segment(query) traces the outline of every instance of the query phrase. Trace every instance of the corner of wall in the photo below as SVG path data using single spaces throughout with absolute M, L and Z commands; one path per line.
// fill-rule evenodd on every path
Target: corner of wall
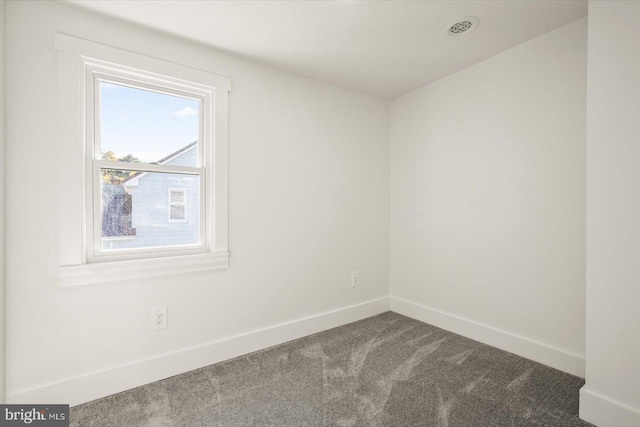
M 589 386 L 585 385 L 580 391 L 580 403 L 579 416 L 584 420 L 601 427 L 610 426 L 636 426 L 640 425 L 640 411 L 613 399 L 593 391 Z
M 537 341 L 525 336 L 507 331 L 485 324 L 413 302 L 392 295 L 390 299 L 391 310 L 395 312 L 406 316 L 441 328 L 532 360 L 573 375 L 583 378 L 585 377 L 585 356 L 578 354 Z

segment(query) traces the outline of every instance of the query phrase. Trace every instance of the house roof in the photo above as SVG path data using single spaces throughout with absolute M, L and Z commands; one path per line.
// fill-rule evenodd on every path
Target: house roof
M 179 156 L 187 151 L 193 147 L 197 145 L 197 139 L 191 143 L 166 156 L 163 158 L 155 162 L 150 163 L 153 164 L 164 164 L 173 159 Z M 138 171 L 125 179 L 121 182 L 123 184 L 135 178 L 138 178 L 149 172 Z
M 196 140 L 191 143 L 170 154 L 154 163 L 161 164 L 163 164 L 168 161 L 181 154 L 197 144 L 198 140 Z

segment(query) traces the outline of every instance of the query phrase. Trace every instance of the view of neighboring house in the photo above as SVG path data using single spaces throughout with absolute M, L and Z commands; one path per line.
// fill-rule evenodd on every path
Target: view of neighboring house
M 200 226 L 199 179 L 198 175 L 140 172 L 130 176 L 118 184 L 102 183 L 102 249 L 124 249 L 197 244 L 200 243 Z M 198 145 L 195 141 L 156 162 L 158 164 L 180 166 L 191 166 L 197 164 L 198 152 Z

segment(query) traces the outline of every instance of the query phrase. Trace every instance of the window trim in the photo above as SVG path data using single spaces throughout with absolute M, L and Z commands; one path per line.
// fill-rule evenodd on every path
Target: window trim
M 70 286 L 163 276 L 194 271 L 204 271 L 228 267 L 229 254 L 228 249 L 228 97 L 231 87 L 230 79 L 209 72 L 67 35 L 55 33 L 55 46 L 58 56 L 59 93 L 65 95 L 59 97 L 60 124 L 59 135 L 59 144 L 71 144 L 84 150 L 81 174 L 83 190 L 80 195 L 60 189 L 61 199 L 68 203 L 69 216 L 60 222 L 61 250 L 60 280 L 62 286 Z M 91 196 L 86 190 L 88 183 L 95 178 L 95 169 L 87 164 L 87 157 L 95 155 L 87 147 L 86 137 L 88 130 L 85 122 L 86 94 L 86 64 L 105 69 L 111 77 L 115 73 L 122 72 L 129 75 L 144 74 L 150 83 L 156 82 L 164 84 L 169 80 L 173 90 L 191 92 L 194 88 L 204 91 L 213 89 L 211 110 L 207 113 L 213 126 L 209 144 L 201 143 L 199 149 L 210 147 L 209 153 L 203 153 L 203 163 L 208 155 L 210 167 L 203 174 L 206 183 L 199 188 L 202 193 L 207 192 L 206 205 L 202 209 L 208 209 L 209 215 L 203 217 L 205 233 L 204 249 L 186 250 L 178 253 L 174 250 L 163 253 L 156 258 L 138 257 L 134 254 L 123 257 L 110 257 L 102 262 L 91 257 L 88 248 L 87 206 L 92 204 Z M 74 158 L 66 165 L 74 169 L 79 167 Z M 155 169 L 157 165 L 145 165 L 145 169 Z M 136 164 L 126 164 L 131 169 L 136 170 Z M 78 221 L 83 223 L 82 229 L 78 231 Z M 115 162 L 106 162 L 108 167 L 113 167 Z M 71 152 L 71 146 L 67 145 L 64 150 Z M 72 211 L 71 206 L 76 206 L 78 211 Z M 101 164 L 102 160 L 97 160 L 96 165 Z

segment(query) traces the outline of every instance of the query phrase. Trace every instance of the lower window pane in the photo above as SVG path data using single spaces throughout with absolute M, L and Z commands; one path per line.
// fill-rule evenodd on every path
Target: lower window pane
M 139 248 L 156 248 L 200 244 L 200 177 L 196 175 L 127 171 L 102 169 L 101 174 L 102 179 L 101 190 L 102 199 L 101 250 L 106 251 Z

